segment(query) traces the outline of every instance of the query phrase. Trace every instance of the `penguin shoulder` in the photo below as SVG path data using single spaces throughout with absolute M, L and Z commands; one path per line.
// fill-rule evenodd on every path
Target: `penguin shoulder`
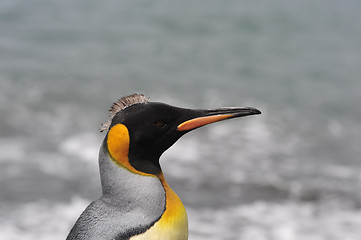
M 105 239 L 126 240 L 133 236 L 146 231 L 159 217 L 156 219 L 151 219 L 142 211 L 124 206 L 120 209 L 119 206 L 113 204 L 105 198 L 100 198 L 89 205 L 80 216 L 79 218 L 70 232 L 66 240 L 94 240 Z

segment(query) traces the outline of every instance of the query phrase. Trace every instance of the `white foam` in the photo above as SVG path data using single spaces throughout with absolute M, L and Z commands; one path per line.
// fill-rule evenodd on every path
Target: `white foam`
M 21 160 L 25 157 L 26 147 L 25 141 L 19 140 L 21 139 L 11 138 L 1 138 L 0 141 L 0 150 L 1 154 L 0 157 L 0 161 L 14 161 Z
M 353 177 L 355 177 L 359 174 L 358 171 L 353 168 L 349 167 L 350 166 L 333 165 L 329 164 L 331 165 L 325 166 L 322 170 L 323 174 L 334 178 L 345 179 L 349 179 Z
M 308 203 L 297 203 L 291 202 L 282 204 L 278 203 L 257 202 L 251 204 L 224 209 L 217 210 L 211 209 L 188 209 L 190 229 L 190 239 L 196 240 L 217 239 L 230 239 L 280 240 L 334 240 L 338 239 L 357 240 L 361 235 L 361 210 L 350 209 L 344 210 L 333 208 L 325 208 Z
M 91 162 L 97 164 L 98 154 L 100 146 L 100 143 L 98 138 L 95 134 L 89 133 L 82 133 L 80 134 L 74 135 L 66 139 L 61 143 L 60 147 L 60 151 L 68 155 L 74 156 L 88 162 Z
M 328 122 L 327 127 L 328 130 L 331 135 L 336 138 L 342 136 L 344 132 L 344 127 L 339 121 L 333 120 Z
M 29 203 L 18 207 L 10 216 L 0 219 L 0 239 L 13 240 L 25 239 L 30 240 L 64 240 L 66 237 L 72 226 L 78 217 L 85 208 L 89 202 L 80 198 L 75 198 L 69 203 L 55 203 L 44 201 Z

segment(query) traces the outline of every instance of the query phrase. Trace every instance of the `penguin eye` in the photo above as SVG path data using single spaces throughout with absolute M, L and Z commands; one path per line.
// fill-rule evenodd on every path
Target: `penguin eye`
M 157 128 L 161 128 L 160 129 L 165 127 L 167 124 L 165 122 L 161 121 L 157 121 L 153 123 L 155 127 L 156 126 Z

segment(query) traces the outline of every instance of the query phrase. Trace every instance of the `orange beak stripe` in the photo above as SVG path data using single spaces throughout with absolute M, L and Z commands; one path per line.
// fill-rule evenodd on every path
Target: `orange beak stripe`
M 222 115 L 217 115 L 201 117 L 192 119 L 184 122 L 180 124 L 177 128 L 178 131 L 186 131 L 194 129 L 205 125 L 223 120 L 227 119 L 234 116 L 235 115 L 229 114 L 226 114 Z

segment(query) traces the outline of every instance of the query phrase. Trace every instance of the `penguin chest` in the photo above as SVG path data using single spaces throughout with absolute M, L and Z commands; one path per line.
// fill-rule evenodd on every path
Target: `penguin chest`
M 188 223 L 186 211 L 183 204 L 179 198 L 167 184 L 164 187 L 166 191 L 166 208 L 164 212 L 158 221 L 146 231 L 144 233 L 131 237 L 130 240 L 188 240 Z

